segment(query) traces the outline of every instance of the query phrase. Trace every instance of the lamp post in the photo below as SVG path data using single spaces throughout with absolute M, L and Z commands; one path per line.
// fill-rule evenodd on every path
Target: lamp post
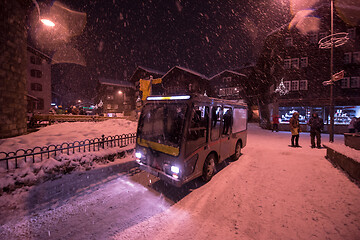
M 333 94 L 334 88 L 334 84 L 331 84 L 330 87 L 330 119 L 329 138 L 329 142 L 334 142 L 334 98 Z M 333 79 L 333 0 L 331 0 L 331 34 L 331 40 L 330 61 L 330 79 Z
M 123 91 L 119 90 L 118 93 L 119 94 L 121 98 L 120 98 L 122 106 L 122 110 L 124 113 L 124 95 Z
M 319 47 L 323 49 L 330 49 L 330 81 L 324 81 L 322 85 L 330 85 L 330 107 L 329 111 L 330 119 L 330 124 L 328 129 L 329 133 L 329 142 L 334 142 L 334 83 L 344 78 L 344 70 L 341 71 L 333 75 L 333 59 L 334 55 L 333 53 L 334 47 L 342 46 L 344 44 L 348 41 L 348 33 L 344 32 L 334 33 L 333 25 L 334 19 L 334 14 L 333 16 L 334 8 L 334 0 L 331 0 L 330 4 L 331 4 L 330 14 L 331 18 L 331 33 L 330 35 L 319 40 Z

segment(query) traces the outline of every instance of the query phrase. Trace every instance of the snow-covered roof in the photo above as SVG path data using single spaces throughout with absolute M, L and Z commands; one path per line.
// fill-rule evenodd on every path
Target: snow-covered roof
M 211 80 L 221 75 L 226 72 L 236 75 L 244 77 L 245 77 L 247 76 L 243 74 L 235 71 L 229 70 L 225 70 L 211 77 L 210 80 Z
M 141 69 L 149 73 L 158 74 L 156 75 L 163 76 L 164 74 L 164 73 L 157 70 L 156 70 L 149 68 L 141 66 L 137 66 L 136 70 L 133 73 L 129 79 L 130 81 L 133 78 L 138 69 Z
M 284 30 L 285 29 L 289 26 L 289 23 L 287 23 L 283 25 L 278 28 L 275 29 L 270 32 L 266 35 L 266 38 L 268 38 L 268 37 L 273 35 L 274 34 Z
M 169 70 L 163 77 L 164 77 L 176 68 L 181 70 L 187 72 L 196 76 L 198 76 L 204 79 L 209 80 L 209 78 L 204 75 L 190 69 L 185 68 L 180 66 L 175 66 Z
M 105 85 L 109 85 L 122 87 L 126 87 L 135 88 L 134 84 L 130 82 L 124 81 L 122 81 L 115 79 L 99 78 L 99 83 Z
M 27 51 L 28 51 L 42 58 L 48 60 L 46 61 L 51 62 L 51 60 L 52 60 L 50 56 L 49 56 L 37 49 L 28 45 L 27 47 Z
M 164 72 L 163 72 L 149 68 L 141 66 L 136 67 L 144 70 L 147 72 L 152 73 L 153 73 L 161 75 L 164 75 Z

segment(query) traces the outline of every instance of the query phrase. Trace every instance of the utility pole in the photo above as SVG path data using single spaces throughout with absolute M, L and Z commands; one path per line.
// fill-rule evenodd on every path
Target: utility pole
M 334 84 L 331 84 L 330 87 L 330 117 L 329 136 L 329 142 L 334 142 Z M 331 41 L 330 66 L 330 79 L 334 78 L 333 77 L 333 0 L 331 0 Z

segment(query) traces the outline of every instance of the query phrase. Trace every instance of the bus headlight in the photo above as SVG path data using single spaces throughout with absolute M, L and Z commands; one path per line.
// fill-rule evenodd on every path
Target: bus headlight
M 140 152 L 136 152 L 135 155 L 136 158 L 142 158 L 142 154 Z
M 177 178 L 179 178 L 179 174 L 180 170 L 179 167 L 173 166 L 171 166 L 171 169 L 170 169 L 172 173 L 172 177 L 179 179 Z
M 179 174 L 180 170 L 179 168 L 175 166 L 171 166 L 171 171 L 174 173 Z
M 138 152 L 136 152 L 135 155 L 136 161 L 140 163 L 142 157 L 143 157 L 142 153 Z

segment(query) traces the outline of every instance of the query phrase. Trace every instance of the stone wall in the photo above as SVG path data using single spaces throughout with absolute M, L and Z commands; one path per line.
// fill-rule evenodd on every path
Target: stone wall
M 10 137 L 26 133 L 27 129 L 26 112 L 27 103 L 26 94 L 26 66 L 27 26 L 25 17 L 28 12 L 28 9 L 31 5 L 30 1 L 24 0 L 0 0 L 0 14 L 1 18 L 0 23 L 0 101 L 0 138 Z

